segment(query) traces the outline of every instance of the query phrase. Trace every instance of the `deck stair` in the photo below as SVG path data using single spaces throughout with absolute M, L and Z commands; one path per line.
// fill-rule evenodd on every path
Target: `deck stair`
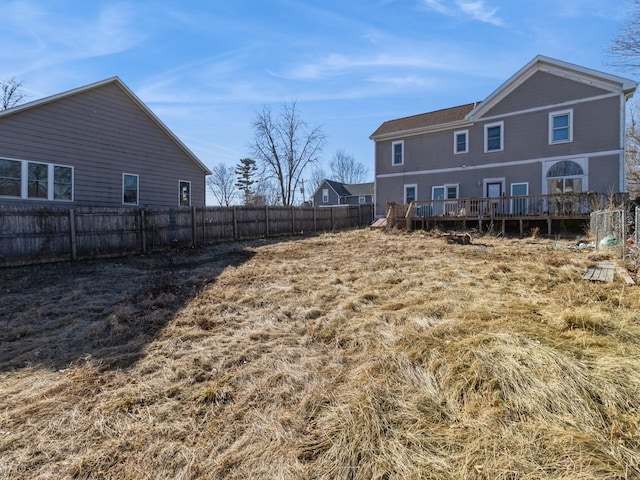
M 373 224 L 370 225 L 370 229 L 385 229 L 387 226 L 387 217 L 377 219 Z

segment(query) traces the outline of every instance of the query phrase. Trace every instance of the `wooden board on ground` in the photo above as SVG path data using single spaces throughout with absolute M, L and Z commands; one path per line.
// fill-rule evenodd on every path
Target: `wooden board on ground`
M 387 224 L 387 218 L 378 218 L 370 227 L 371 229 L 386 228 Z
M 623 279 L 628 285 L 635 285 L 635 281 L 634 280 L 626 269 L 626 268 L 622 267 L 618 267 L 616 270 L 617 272 Z
M 586 280 L 595 281 L 612 282 L 614 277 L 615 266 L 614 262 L 610 261 L 601 261 L 594 266 L 590 266 L 583 275 L 582 278 Z

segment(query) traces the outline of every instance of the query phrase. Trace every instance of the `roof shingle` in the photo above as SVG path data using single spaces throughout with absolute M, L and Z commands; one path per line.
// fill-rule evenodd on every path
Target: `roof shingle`
M 421 114 L 388 121 L 384 122 L 369 138 L 374 138 L 381 135 L 407 131 L 450 123 L 453 122 L 463 120 L 467 114 L 480 103 L 476 102 L 463 105 Z

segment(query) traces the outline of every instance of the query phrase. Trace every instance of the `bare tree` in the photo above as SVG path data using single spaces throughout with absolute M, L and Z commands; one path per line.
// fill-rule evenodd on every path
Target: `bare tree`
M 0 81 L 0 88 L 1 102 L 0 109 L 5 110 L 14 106 L 21 102 L 26 97 L 22 90 L 23 84 L 21 81 L 17 81 L 14 77 L 9 80 L 4 80 Z
M 629 120 L 627 125 L 626 138 L 626 156 L 627 178 L 627 188 L 632 198 L 636 199 L 640 197 L 640 128 L 637 109 L 637 102 L 629 104 Z
M 613 41 L 609 49 L 610 59 L 608 63 L 621 69 L 634 72 L 640 70 L 640 0 L 633 0 L 628 16 L 629 20 L 618 36 Z M 629 100 L 626 131 L 626 154 L 627 188 L 632 198 L 640 199 L 640 128 L 638 114 L 638 102 Z
M 323 181 L 328 178 L 326 172 L 321 168 L 314 168 L 311 174 L 311 176 L 307 181 L 307 187 L 310 195 L 313 195 Z
M 287 206 L 294 204 L 296 192 L 303 174 L 306 168 L 317 163 L 326 141 L 326 136 L 320 127 L 309 128 L 300 116 L 295 102 L 284 105 L 279 115 L 275 118 L 270 109 L 266 106 L 253 123 L 254 133 L 254 142 L 251 147 L 254 157 L 262 163 L 264 178 L 273 179 L 278 187 L 281 204 Z
M 207 187 L 221 206 L 230 206 L 237 194 L 236 180 L 233 167 L 228 167 L 221 163 L 212 169 L 212 173 L 207 179 Z
M 629 20 L 618 36 L 614 40 L 609 50 L 610 60 L 610 65 L 619 67 L 626 70 L 635 70 L 640 68 L 640 0 L 633 0 L 632 6 L 629 12 Z
M 347 184 L 355 184 L 363 182 L 368 172 L 367 168 L 360 162 L 356 161 L 353 155 L 347 153 L 343 150 L 337 150 L 330 164 L 330 166 L 332 173 L 332 180 Z

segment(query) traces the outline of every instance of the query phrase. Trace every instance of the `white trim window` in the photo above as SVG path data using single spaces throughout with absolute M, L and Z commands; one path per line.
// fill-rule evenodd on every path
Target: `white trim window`
M 469 138 L 468 130 L 454 131 L 454 154 L 459 154 L 468 153 L 468 149 L 469 147 L 468 142 Z
M 322 202 L 324 203 L 328 203 L 329 201 L 329 189 L 323 189 L 322 192 Z
M 122 178 L 122 203 L 125 205 L 139 205 L 139 175 L 127 173 L 123 173 Z
M 417 200 L 418 189 L 417 188 L 417 184 L 405 184 L 404 187 L 404 204 L 409 204 L 414 201 Z
M 361 204 L 365 204 L 366 202 L 366 196 L 362 195 L 360 195 L 358 199 L 358 203 Z
M 484 125 L 484 151 L 485 153 L 501 151 L 504 149 L 504 121 L 501 121 Z
M 179 206 L 191 206 L 191 182 L 189 181 L 179 180 Z
M 459 195 L 459 184 L 447 184 L 443 185 L 432 186 L 432 200 L 436 201 L 431 205 L 431 215 L 458 215 L 458 204 L 457 200 Z
M 74 174 L 73 167 L 48 163 L 0 158 L 0 197 L 11 197 L 25 199 L 56 201 L 64 201 L 69 202 L 73 201 L 73 184 Z
M 567 110 L 559 111 L 549 113 L 549 139 L 549 145 L 563 143 L 568 143 L 573 141 L 573 112 L 572 108 Z
M 518 182 L 510 184 L 511 208 L 511 214 L 516 215 L 525 215 L 529 213 L 529 200 L 527 197 L 529 193 L 529 182 Z M 525 197 L 526 198 L 513 198 L 519 196 Z
M 404 141 L 402 140 L 392 142 L 392 166 L 398 166 L 404 164 Z
M 552 162 L 546 162 L 543 172 L 545 182 L 542 188 L 546 187 L 546 191 L 542 193 L 555 194 L 578 193 L 587 190 L 587 186 L 588 177 L 586 169 L 587 165 L 583 158 L 575 158 L 575 159 Z

